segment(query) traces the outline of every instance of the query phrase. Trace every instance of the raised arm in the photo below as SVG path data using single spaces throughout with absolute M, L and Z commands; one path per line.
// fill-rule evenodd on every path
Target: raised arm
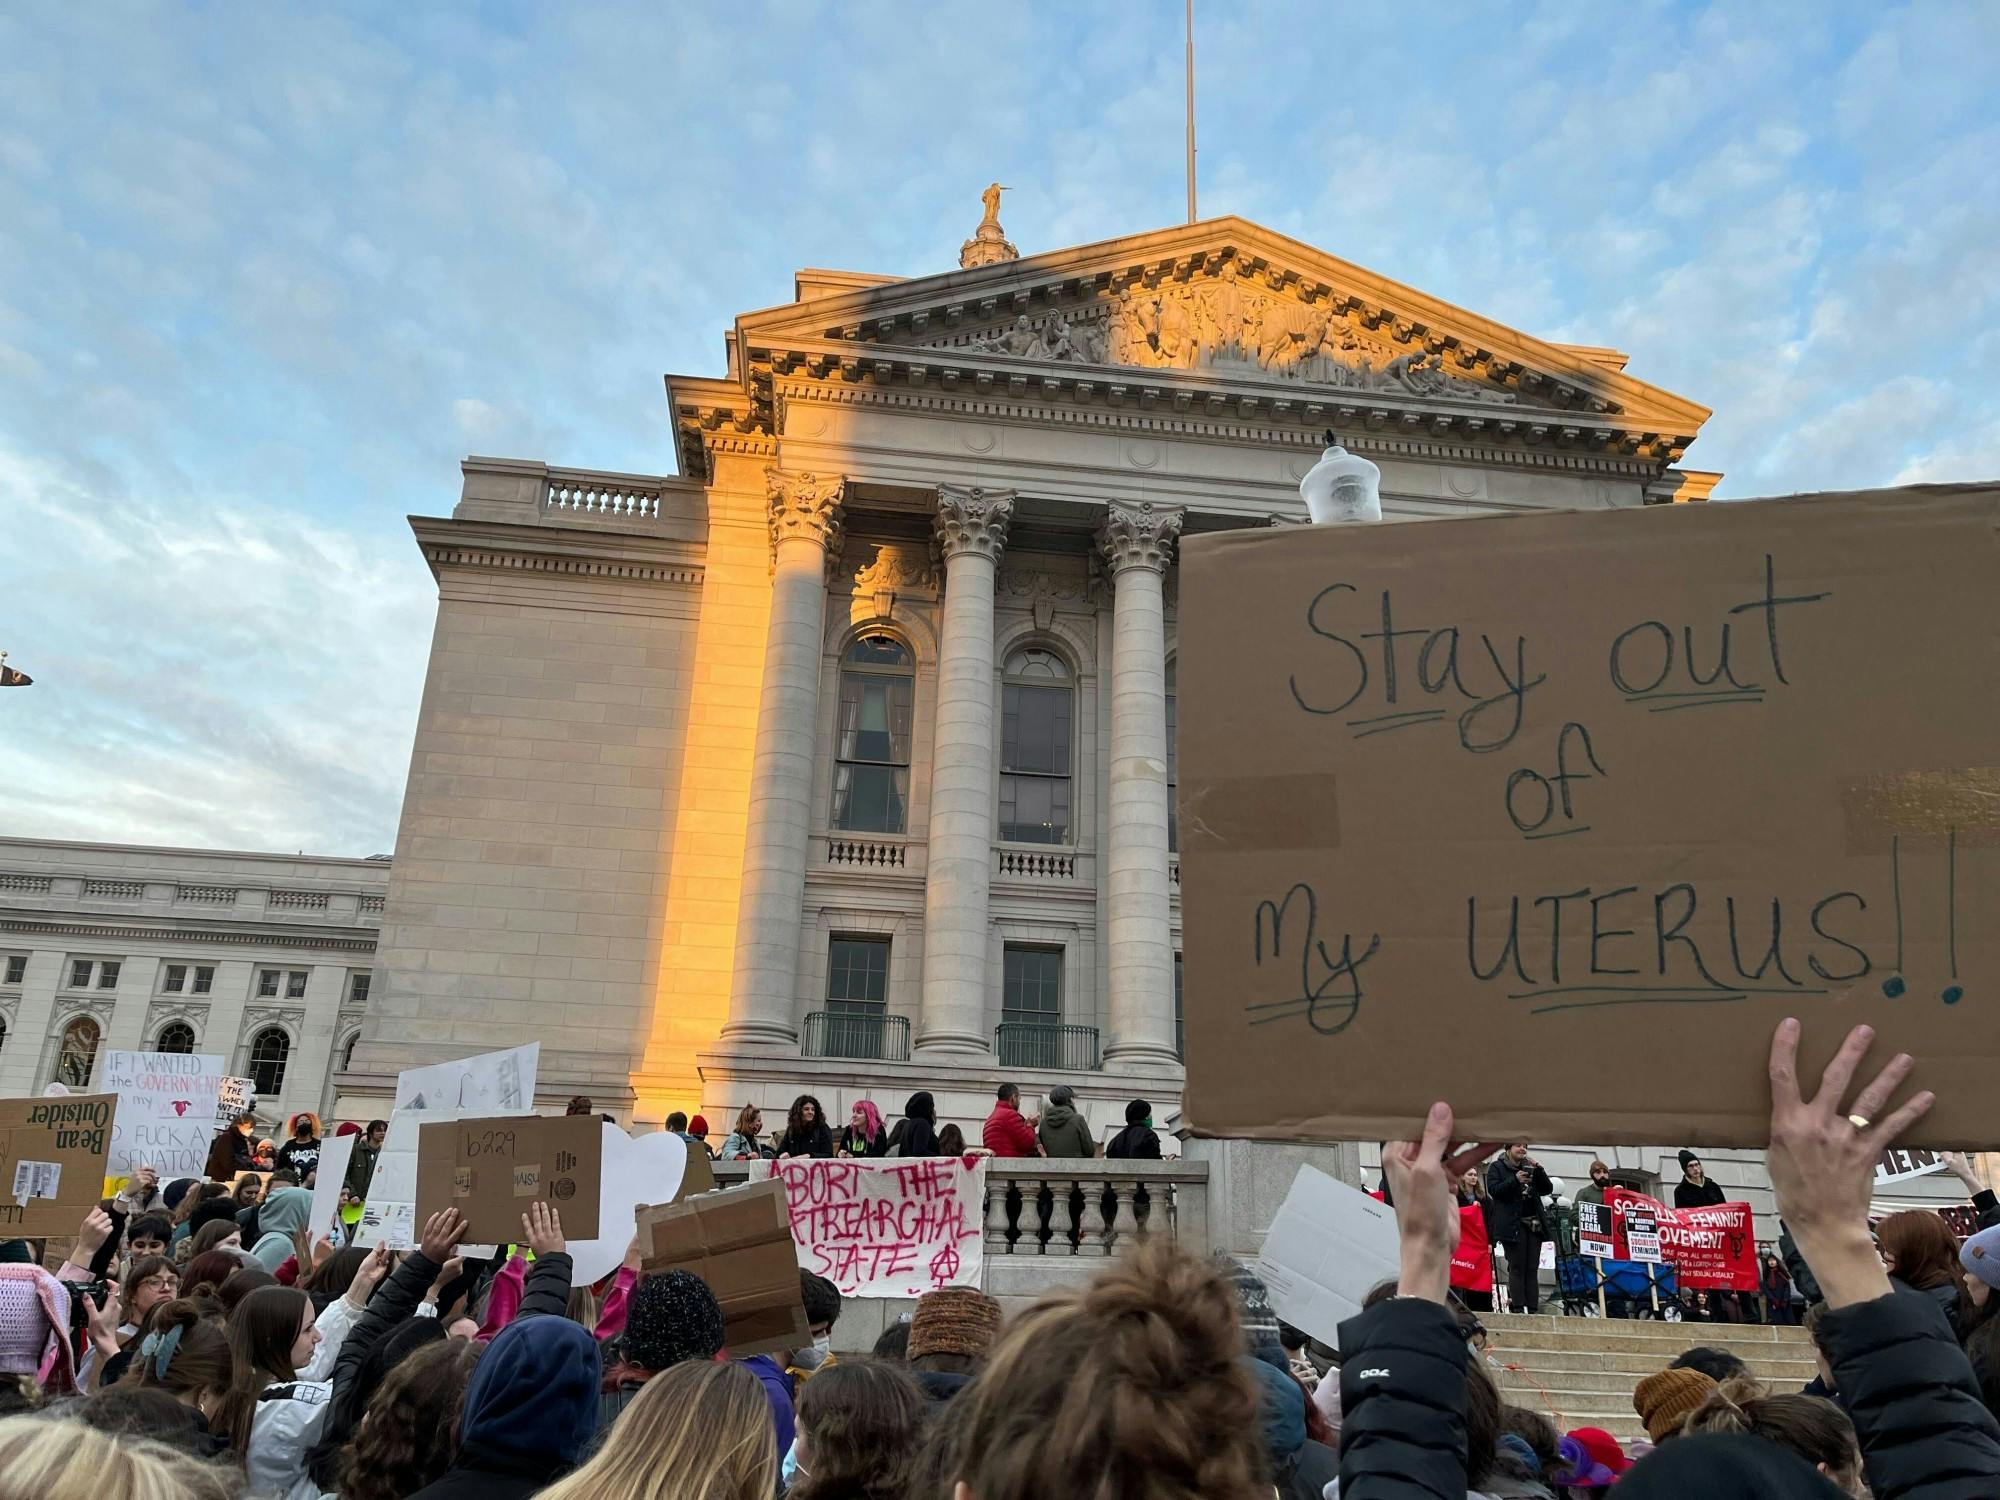
M 1889 1103 L 1914 1066 L 1908 1054 L 1898 1054 L 1852 1100 L 1842 1105 L 1875 1033 L 1869 1026 L 1855 1027 L 1823 1074 L 1814 1098 L 1802 1099 L 1797 1078 L 1798 1021 L 1786 1019 L 1774 1034 L 1769 1067 L 1772 1095 L 1769 1172 L 1778 1207 L 1830 1308 L 1821 1326 L 1844 1403 L 1859 1435 L 1870 1490 L 1877 1500 L 1944 1500 L 1948 1497 L 2000 1494 L 2000 1428 L 1981 1401 L 1979 1387 L 1939 1308 L 1927 1297 L 1895 1294 L 1869 1234 L 1868 1212 L 1875 1165 L 1889 1146 L 1929 1111 L 1935 1095 L 1922 1091 L 1892 1113 Z

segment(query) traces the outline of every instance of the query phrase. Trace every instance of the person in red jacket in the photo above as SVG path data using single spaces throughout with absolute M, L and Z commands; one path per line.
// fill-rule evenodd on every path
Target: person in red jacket
M 1036 1120 L 1024 1116 L 1019 1109 L 1020 1088 L 1012 1083 L 1003 1083 L 998 1089 L 996 1106 L 984 1123 L 981 1142 L 997 1157 L 1019 1158 L 1046 1155 L 1037 1137 Z

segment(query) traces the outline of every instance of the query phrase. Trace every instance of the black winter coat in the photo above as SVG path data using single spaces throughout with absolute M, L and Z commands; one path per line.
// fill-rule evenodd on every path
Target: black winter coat
M 1530 1182 L 1524 1186 L 1518 1179 L 1516 1170 L 1503 1155 L 1488 1166 L 1487 1185 L 1491 1204 L 1487 1214 L 1491 1236 L 1496 1241 L 1503 1243 L 1513 1238 L 1520 1230 L 1524 1219 L 1530 1215 L 1539 1216 L 1543 1213 L 1545 1198 L 1553 1192 L 1553 1186 L 1544 1168 L 1537 1164 L 1532 1171 Z
M 1844 1405 L 1860 1437 L 1868 1483 L 1875 1500 L 1957 1500 L 1961 1497 L 2000 1495 L 2000 1425 L 1982 1402 L 1979 1386 L 1937 1303 L 1928 1297 L 1898 1293 L 1827 1312 L 1819 1327 Z
M 1722 1204 L 1725 1200 L 1724 1191 L 1720 1185 L 1707 1177 L 1699 1186 L 1684 1178 L 1674 1186 L 1674 1206 L 1678 1209 L 1703 1207 Z
M 1143 1124 L 1130 1124 L 1113 1137 L 1106 1147 L 1105 1154 L 1108 1159 L 1162 1160 L 1161 1146 L 1158 1135 L 1153 1129 Z
M 1340 1325 L 1342 1422 L 1339 1455 L 1341 1500 L 1408 1500 L 1466 1494 L 1465 1374 L 1467 1351 L 1454 1314 L 1444 1305 L 1426 1300 L 1398 1298 L 1381 1303 Z
M 816 1158 L 830 1158 L 834 1156 L 834 1141 L 831 1131 L 823 1120 L 801 1132 L 788 1127 L 777 1147 L 777 1156 L 804 1156 Z
M 471 1447 L 462 1449 L 449 1470 L 442 1477 L 413 1494 L 409 1500 L 527 1500 L 559 1479 L 570 1466 L 554 1459 L 528 1460 L 512 1454 L 480 1451 Z

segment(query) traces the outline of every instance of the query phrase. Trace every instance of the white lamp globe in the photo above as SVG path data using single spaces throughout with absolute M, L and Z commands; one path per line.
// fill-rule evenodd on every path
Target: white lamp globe
M 1343 448 L 1331 430 L 1326 433 L 1328 444 L 1321 458 L 1300 482 L 1300 491 L 1313 524 L 1380 521 L 1382 517 L 1379 492 L 1380 470 L 1376 464 Z

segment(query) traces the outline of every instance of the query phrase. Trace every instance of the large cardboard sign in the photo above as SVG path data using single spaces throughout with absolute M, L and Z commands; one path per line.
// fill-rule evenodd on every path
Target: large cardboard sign
M 468 1219 L 467 1239 L 502 1243 L 522 1239 L 521 1218 L 534 1201 L 546 1202 L 560 1214 L 564 1234 L 587 1242 L 597 1237 L 604 1153 L 602 1122 L 593 1116 L 527 1116 L 471 1117 L 449 1122 L 423 1122 L 419 1134 L 415 1222 L 420 1225 L 434 1212 L 454 1207 Z
M 1751 1146 L 1766 1143 L 1770 1031 L 1787 1014 L 1806 1022 L 1800 1072 L 1815 1080 L 1852 1023 L 1877 1027 L 1876 1064 L 1905 1049 L 1939 1102 L 1908 1145 L 1976 1146 L 1992 1133 L 1985 1102 L 2000 1046 L 2000 733 L 2000 487 L 1931 487 L 1749 503 L 1207 534 L 1185 542 L 1180 596 L 1178 750 L 1186 965 L 1187 1121 L 1197 1134 L 1270 1138 L 1407 1139 L 1433 1099 L 1450 1099 L 1467 1139 Z M 1551 1068 L 1563 1056 L 1614 1065 Z
M 636 1216 L 642 1267 L 649 1275 L 684 1268 L 706 1282 L 724 1314 L 727 1352 L 736 1357 L 797 1349 L 811 1342 L 784 1184 L 769 1180 L 641 1208 Z
M 107 1049 L 102 1055 L 97 1086 L 118 1096 L 108 1176 L 121 1183 L 141 1166 L 153 1166 L 162 1185 L 180 1177 L 204 1177 L 225 1066 L 222 1056 Z
M 399 1072 L 394 1108 L 425 1111 L 449 1110 L 497 1115 L 532 1107 L 539 1060 L 540 1042 Z
M 1753 1217 L 1748 1203 L 1729 1203 L 1676 1210 L 1649 1196 L 1614 1187 L 1605 1196 L 1612 1213 L 1614 1258 L 1671 1263 L 1677 1268 L 1679 1286 L 1694 1289 L 1759 1290 L 1760 1282 Z
M 88 1210 L 100 1201 L 112 1142 L 117 1095 L 65 1095 L 53 1097 L 0 1099 L 0 1239 L 74 1234 Z
M 1279 1317 L 1331 1347 L 1339 1347 L 1338 1324 L 1358 1313 L 1362 1299 L 1379 1281 L 1396 1279 L 1399 1273 L 1399 1244 L 1393 1209 L 1378 1199 L 1308 1165 L 1301 1165 L 1266 1235 L 1255 1269 L 1268 1288 L 1271 1305 Z
M 799 1266 L 833 1282 L 844 1296 L 912 1298 L 941 1287 L 982 1285 L 986 1158 L 973 1156 L 892 1160 L 806 1159 L 750 1162 L 749 1181 L 775 1179 L 784 1184 Z

